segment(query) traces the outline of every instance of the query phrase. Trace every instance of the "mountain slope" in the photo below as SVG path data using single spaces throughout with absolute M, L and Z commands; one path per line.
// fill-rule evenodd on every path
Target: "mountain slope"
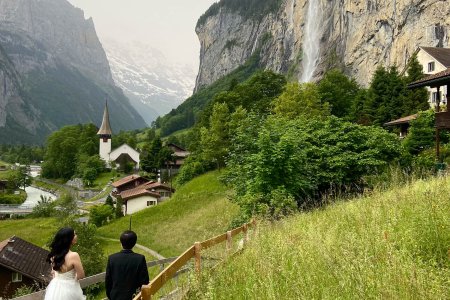
M 109 39 L 103 39 L 103 43 L 111 68 L 114 80 L 119 87 L 124 91 L 125 95 L 129 98 L 131 103 L 149 125 L 159 116 L 167 113 L 172 109 L 176 107 L 192 94 L 195 80 L 195 71 L 192 66 L 184 65 L 178 65 L 170 63 L 162 53 L 148 45 L 137 42 L 125 44 Z
M 97 37 L 92 19 L 85 20 L 82 11 L 74 7 L 65 0 L 0 0 L 0 109 L 0 143 L 43 143 L 46 136 L 51 132 L 65 125 L 91 122 L 100 125 L 105 98 L 108 98 L 113 130 L 143 128 L 145 123 L 120 90 L 114 84 L 105 53 Z
M 198 21 L 196 31 L 201 44 L 200 57 L 200 69 L 197 77 L 196 90 L 208 85 L 243 64 L 250 57 L 261 42 L 265 41 L 261 51 L 261 62 L 263 67 L 280 73 L 287 74 L 293 79 L 299 79 L 307 66 L 308 55 L 318 51 L 317 67 L 312 75 L 317 79 L 329 68 L 340 67 L 362 84 L 367 84 L 378 65 L 396 65 L 402 68 L 418 46 L 433 46 L 448 47 L 450 32 L 450 7 L 447 1 L 423 0 L 373 1 L 345 0 L 341 1 L 259 0 L 222 0 L 212 6 Z M 303 45 L 312 46 L 317 42 L 316 49 L 304 48 Z M 310 4 L 316 6 L 310 9 Z

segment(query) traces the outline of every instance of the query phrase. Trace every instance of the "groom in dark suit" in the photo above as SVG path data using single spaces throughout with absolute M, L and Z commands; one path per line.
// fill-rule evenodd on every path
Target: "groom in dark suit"
M 135 253 L 131 250 L 135 245 L 137 240 L 137 236 L 135 232 L 128 230 L 121 234 L 120 239 L 123 250 L 108 257 L 105 282 L 106 286 L 106 293 L 109 300 L 131 300 L 134 293 L 143 285 L 149 283 L 149 277 L 145 258 L 143 255 Z

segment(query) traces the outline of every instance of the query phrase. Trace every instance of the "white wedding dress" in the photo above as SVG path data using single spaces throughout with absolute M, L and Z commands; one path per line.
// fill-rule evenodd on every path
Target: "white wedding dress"
M 47 287 L 45 294 L 45 300 L 82 300 L 86 299 L 82 292 L 80 285 L 76 277 L 75 269 L 62 273 L 55 271 L 55 277 L 52 279 Z

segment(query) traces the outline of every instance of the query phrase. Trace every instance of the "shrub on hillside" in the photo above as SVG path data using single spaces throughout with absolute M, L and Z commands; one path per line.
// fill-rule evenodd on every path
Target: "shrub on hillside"
M 248 135 L 247 127 L 237 131 L 229 158 L 225 181 L 233 187 L 236 193 L 234 199 L 241 207 L 244 214 L 270 214 L 276 217 L 282 212 L 289 211 L 291 207 L 290 197 L 294 198 L 300 207 L 317 204 L 323 195 L 332 191 L 358 191 L 364 187 L 363 176 L 381 171 L 392 161 L 396 160 L 400 154 L 401 147 L 397 137 L 380 128 L 361 126 L 333 117 L 323 120 L 309 120 L 305 119 L 287 120 L 283 118 L 269 118 L 261 127 L 256 137 Z M 284 196 L 280 198 L 277 191 L 282 191 Z M 284 199 L 284 205 L 280 204 L 279 199 Z

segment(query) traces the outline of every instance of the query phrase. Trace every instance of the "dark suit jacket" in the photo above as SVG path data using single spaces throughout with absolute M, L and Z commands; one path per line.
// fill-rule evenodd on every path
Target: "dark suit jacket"
M 112 300 L 131 300 L 133 295 L 136 291 L 139 288 L 144 284 L 149 284 L 149 278 L 145 258 L 143 255 L 135 253 L 131 250 L 122 250 L 122 251 L 109 256 L 106 271 L 106 276 L 105 280 L 107 297 Z

